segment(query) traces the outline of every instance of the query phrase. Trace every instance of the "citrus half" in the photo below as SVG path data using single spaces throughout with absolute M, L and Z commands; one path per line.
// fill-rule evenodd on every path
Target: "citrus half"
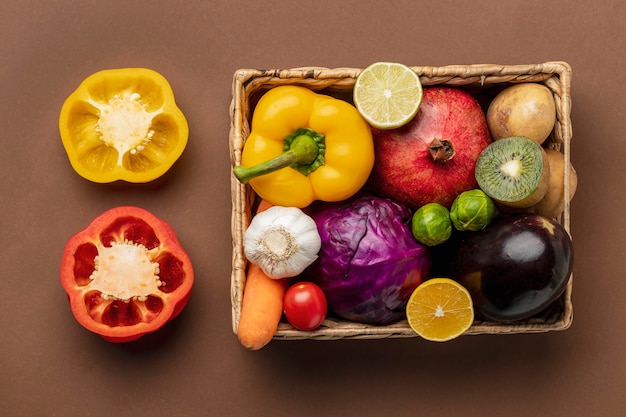
M 393 129 L 404 125 L 414 118 L 422 101 L 423 90 L 419 77 L 416 72 L 409 67 L 400 63 L 382 62 L 377 62 L 362 70 L 357 77 L 353 92 L 354 103 L 363 118 L 372 126 L 381 129 Z
M 419 336 L 431 341 L 442 342 L 451 340 L 465 333 L 473 323 L 474 317 L 473 303 L 469 292 L 460 284 L 450 278 L 432 278 L 419 285 L 414 291 L 408 301 L 406 308 L 407 319 L 410 326 Z

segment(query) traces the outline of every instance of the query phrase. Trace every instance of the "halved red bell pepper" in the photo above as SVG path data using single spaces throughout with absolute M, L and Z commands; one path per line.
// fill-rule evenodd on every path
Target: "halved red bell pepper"
M 108 210 L 97 217 L 83 230 L 74 235 L 67 243 L 63 253 L 60 273 L 61 283 L 68 296 L 73 315 L 81 325 L 110 342 L 128 342 L 159 329 L 179 314 L 188 303 L 194 280 L 194 274 L 191 262 L 171 226 L 151 213 L 138 207 L 124 206 Z

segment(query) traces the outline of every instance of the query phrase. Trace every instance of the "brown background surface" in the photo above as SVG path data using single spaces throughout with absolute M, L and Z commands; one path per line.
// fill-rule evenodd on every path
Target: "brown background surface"
M 0 269 L 2 278 L 0 312 L 0 414 L 7 416 L 384 416 L 626 416 L 626 312 L 624 184 L 624 126 L 626 102 L 625 3 L 621 1 L 582 2 L 558 1 L 269 1 L 62 1 L 4 0 L 0 6 L 0 199 Z M 485 336 L 464 337 L 442 345 L 415 339 L 399 340 L 274 342 L 259 352 L 244 351 L 231 331 L 229 284 L 231 245 L 228 137 L 232 74 L 239 68 L 287 68 L 303 66 L 362 67 L 382 59 L 416 65 L 491 63 L 525 64 L 564 59 L 573 66 L 572 159 L 579 174 L 579 190 L 572 204 L 572 230 L 576 253 L 573 325 L 568 331 L 535 335 Z M 190 303 L 181 316 L 160 332 L 128 345 L 108 344 L 75 323 L 57 275 L 66 240 L 104 210 L 122 204 L 140 205 L 171 222 L 192 258 L 197 280 Z M 62 103 L 85 77 L 101 69 L 131 66 L 150 67 L 168 77 L 191 128 L 189 144 L 181 159 L 162 180 L 143 186 L 93 184 L 79 177 L 69 165 L 58 135 L 57 120 Z

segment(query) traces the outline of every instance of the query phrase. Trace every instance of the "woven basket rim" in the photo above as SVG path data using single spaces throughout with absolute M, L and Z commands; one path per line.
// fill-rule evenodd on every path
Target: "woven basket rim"
M 534 82 L 544 83 L 552 92 L 557 108 L 557 118 L 551 139 L 553 145 L 563 152 L 567 164 L 570 160 L 570 144 L 572 136 L 571 118 L 571 66 L 563 61 L 549 61 L 538 64 L 517 64 L 513 65 L 481 64 L 434 66 L 411 66 L 425 86 L 437 85 L 485 87 L 493 85 Z M 286 69 L 238 69 L 233 74 L 230 114 L 229 148 L 232 167 L 240 163 L 243 145 L 250 129 L 249 120 L 251 114 L 250 101 L 253 94 L 281 85 L 290 84 L 303 85 L 313 90 L 350 91 L 356 78 L 362 69 L 349 67 L 331 68 L 310 66 Z M 232 328 L 236 335 L 240 315 L 247 262 L 243 253 L 243 235 L 252 215 L 251 208 L 254 202 L 254 193 L 248 185 L 241 184 L 234 176 L 231 169 L 231 199 L 232 203 L 231 230 L 233 248 L 231 282 Z M 353 339 L 402 338 L 418 336 L 410 329 L 405 320 L 388 326 L 378 326 L 366 325 L 329 318 L 316 331 L 306 332 L 296 330 L 286 323 L 280 324 L 274 339 L 293 340 L 309 339 L 322 340 Z M 548 320 L 534 318 L 512 323 L 475 322 L 465 335 L 532 333 L 564 330 L 570 327 L 573 319 L 573 309 L 571 301 L 573 273 L 560 300 L 563 308 L 559 315 Z M 559 220 L 570 235 L 569 171 L 565 170 L 564 176 L 565 190 L 565 209 Z

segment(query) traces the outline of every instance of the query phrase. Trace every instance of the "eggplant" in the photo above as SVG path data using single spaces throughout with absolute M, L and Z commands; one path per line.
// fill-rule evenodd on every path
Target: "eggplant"
M 536 214 L 524 214 L 500 215 L 484 230 L 467 235 L 454 256 L 454 278 L 468 289 L 472 296 L 476 312 L 485 318 L 494 321 L 522 320 L 538 314 L 559 298 L 565 289 L 573 268 L 573 245 L 569 235 L 562 225 L 555 221 Z

